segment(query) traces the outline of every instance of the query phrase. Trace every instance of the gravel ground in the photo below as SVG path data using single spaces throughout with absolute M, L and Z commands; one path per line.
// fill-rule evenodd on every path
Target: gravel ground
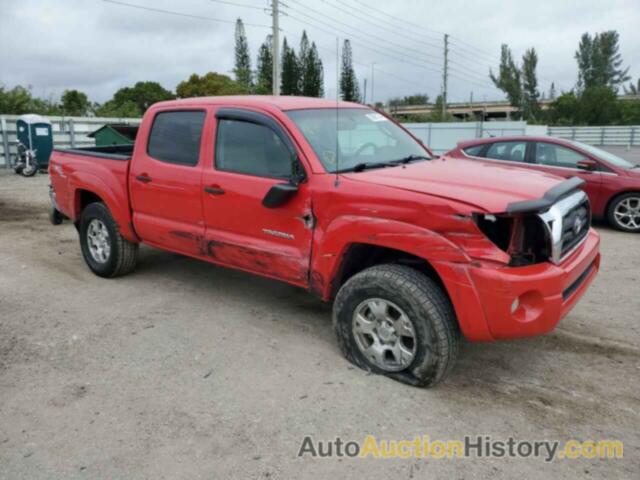
M 137 272 L 117 280 L 96 278 L 84 265 L 73 225 L 51 226 L 46 217 L 48 176 L 27 179 L 1 172 L 0 183 L 0 479 L 115 478 L 459 478 L 512 477 L 533 478 L 630 478 L 640 471 L 640 349 L 638 236 L 619 233 L 602 226 L 603 270 L 585 297 L 554 333 L 538 338 L 489 344 L 463 343 L 458 365 L 446 381 L 433 390 L 416 389 L 355 369 L 340 356 L 331 327 L 330 308 L 297 288 L 144 247 Z M 295 457 L 305 434 L 320 440 L 361 440 L 369 433 L 385 439 L 408 439 L 425 434 L 441 439 L 481 435 L 524 440 L 617 438 L 626 444 L 623 460 L 558 460 L 547 464 L 538 459 L 316 459 Z

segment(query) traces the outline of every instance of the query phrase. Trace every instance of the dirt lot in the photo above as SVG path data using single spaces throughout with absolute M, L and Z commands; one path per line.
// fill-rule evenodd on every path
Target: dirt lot
M 82 261 L 73 225 L 51 226 L 46 218 L 48 176 L 27 179 L 2 172 L 0 176 L 0 479 L 89 478 L 395 478 L 482 478 L 487 477 L 556 478 L 630 478 L 640 472 L 640 296 L 640 236 L 618 233 L 600 225 L 604 255 L 602 272 L 584 299 L 554 333 L 540 338 L 491 344 L 463 344 L 460 359 L 451 377 L 433 391 L 416 389 L 355 369 L 340 356 L 330 324 L 330 308 L 299 289 L 144 247 L 136 273 L 116 280 L 103 280 L 91 274 Z M 533 459 L 498 459 L 450 460 L 302 459 L 295 457 L 305 434 L 320 440 L 362 440 L 367 433 L 386 439 L 408 439 L 425 434 L 441 439 L 491 434 L 495 439 L 621 439 L 625 445 L 623 460 L 558 460 L 549 464 Z

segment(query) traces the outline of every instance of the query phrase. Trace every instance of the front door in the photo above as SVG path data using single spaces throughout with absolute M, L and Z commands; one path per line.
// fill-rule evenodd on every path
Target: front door
M 586 182 L 582 188 L 588 196 L 592 205 L 595 206 L 600 202 L 602 178 L 602 174 L 598 170 L 590 171 L 578 168 L 578 162 L 588 159 L 582 154 L 569 148 L 549 142 L 535 142 L 533 146 L 532 157 L 533 163 L 537 169 L 548 173 L 566 178 L 570 178 L 576 176 L 582 179 Z
M 215 262 L 275 278 L 306 287 L 308 282 L 313 223 L 310 192 L 306 182 L 299 183 L 297 192 L 283 205 L 273 208 L 263 206 L 263 199 L 274 184 L 291 182 L 292 163 L 298 156 L 293 143 L 287 133 L 273 117 L 247 110 L 224 108 L 216 113 L 216 130 L 214 150 L 214 159 L 207 163 L 203 172 L 203 202 L 207 254 Z
M 138 145 L 135 150 L 135 156 L 131 163 L 129 178 L 134 228 L 142 240 L 155 246 L 191 255 L 200 255 L 204 228 L 201 191 L 202 169 L 201 150 L 204 150 L 202 139 L 206 112 L 202 110 L 171 110 L 158 112 L 155 116 L 148 137 L 148 145 Z

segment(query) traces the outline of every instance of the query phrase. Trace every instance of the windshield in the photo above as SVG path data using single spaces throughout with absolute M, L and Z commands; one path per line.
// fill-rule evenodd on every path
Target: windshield
M 360 108 L 340 109 L 312 109 L 288 111 L 287 115 L 293 120 L 311 146 L 327 172 L 358 170 L 364 165 L 375 168 L 385 166 L 392 162 L 404 160 L 430 159 L 429 152 L 419 143 L 400 127 L 382 115 L 370 109 Z
M 623 168 L 634 168 L 634 164 L 615 155 L 606 151 L 581 142 L 575 141 L 569 141 L 574 145 L 607 162 L 615 166 Z

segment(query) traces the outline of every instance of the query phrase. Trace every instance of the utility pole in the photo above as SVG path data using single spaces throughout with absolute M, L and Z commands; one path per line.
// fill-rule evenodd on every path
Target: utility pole
M 272 0 L 272 45 L 273 49 L 272 54 L 273 63 L 272 78 L 273 87 L 272 88 L 272 92 L 274 96 L 280 95 L 280 62 L 279 21 L 279 0 Z
M 365 77 L 363 81 L 363 97 L 362 101 L 366 106 L 367 90 L 367 78 Z
M 372 63 L 371 66 L 371 100 L 370 98 L 371 104 L 375 106 L 374 95 L 374 69 L 375 63 Z
M 443 81 L 443 92 L 442 113 L 443 121 L 446 117 L 447 105 L 447 93 L 448 71 L 448 46 L 449 35 L 444 33 L 444 58 Z

